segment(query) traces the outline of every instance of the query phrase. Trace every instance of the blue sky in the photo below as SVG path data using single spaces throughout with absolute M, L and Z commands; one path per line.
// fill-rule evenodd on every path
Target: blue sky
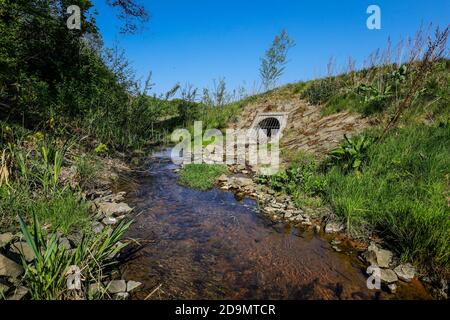
M 395 43 L 401 38 L 412 36 L 421 24 L 433 23 L 444 26 L 450 22 L 450 0 L 409 1 L 405 0 L 344 0 L 340 1 L 298 0 L 257 1 L 253 0 L 142 0 L 151 15 L 151 19 L 142 33 L 132 36 L 119 34 L 120 21 L 116 19 L 114 9 L 106 6 L 104 0 L 93 0 L 98 12 L 97 21 L 107 47 L 116 43 L 125 50 L 127 56 L 137 71 L 138 76 L 145 78 L 149 71 L 153 71 L 154 93 L 162 93 L 168 90 L 177 82 L 183 84 L 189 82 L 200 88 L 210 86 L 213 79 L 224 77 L 230 89 L 244 84 L 251 92 L 254 82 L 259 80 L 259 60 L 277 33 L 284 28 L 296 42 L 296 46 L 289 53 L 289 63 L 279 84 L 311 79 L 325 75 L 327 62 L 332 55 L 336 59 L 338 67 L 343 67 L 350 55 L 359 65 L 374 50 L 385 47 L 388 36 Z M 382 14 L 382 30 L 369 30 L 366 26 L 366 8 L 373 3 L 380 6 Z

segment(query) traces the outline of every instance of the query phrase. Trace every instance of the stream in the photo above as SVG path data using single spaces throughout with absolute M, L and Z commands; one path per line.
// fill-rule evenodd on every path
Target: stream
M 171 162 L 168 151 L 153 153 L 147 173 L 139 176 L 133 191 L 128 194 L 127 202 L 135 208 L 134 221 L 126 236 L 144 245 L 121 269 L 123 278 L 143 282 L 142 286 L 132 294 L 132 299 L 426 299 L 430 297 L 420 282 L 415 280 L 411 284 L 399 283 L 398 292 L 394 295 L 378 290 L 369 290 L 366 285 L 365 265 L 358 259 L 356 250 L 333 251 L 330 244 L 331 238 L 322 237 L 309 230 L 295 228 L 282 223 L 273 223 L 258 212 L 256 201 L 249 199 L 237 200 L 232 192 L 226 192 L 216 188 L 205 192 L 190 189 L 177 184 L 177 175 L 173 170 L 178 167 Z

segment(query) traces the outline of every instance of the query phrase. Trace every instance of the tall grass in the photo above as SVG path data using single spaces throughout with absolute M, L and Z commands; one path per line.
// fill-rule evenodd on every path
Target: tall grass
M 355 236 L 361 236 L 370 231 L 378 232 L 400 252 L 404 260 L 414 260 L 423 264 L 428 264 L 435 268 L 450 268 L 450 262 L 450 211 L 447 198 L 450 186 L 448 177 L 450 165 L 450 129 L 449 124 L 435 127 L 413 126 L 398 130 L 381 143 L 374 145 L 369 152 L 368 163 L 361 173 L 357 172 L 346 174 L 336 165 L 327 174 L 329 200 L 335 209 L 336 213 L 346 220 L 349 232 Z
M 81 270 L 80 281 L 83 285 L 76 289 L 76 295 L 80 298 L 87 297 L 87 289 L 90 282 L 101 282 L 103 279 L 103 273 L 105 268 L 114 264 L 113 257 L 125 246 L 118 241 L 131 224 L 131 222 L 122 222 L 112 231 L 108 228 L 98 235 L 89 234 L 83 238 L 74 251 L 68 251 L 58 243 L 58 235 L 54 233 L 46 234 L 44 230 L 41 226 L 35 214 L 34 213 L 31 227 L 27 225 L 24 219 L 19 216 L 21 230 L 25 239 L 30 246 L 36 258 L 31 262 L 27 262 L 23 256 L 22 260 L 25 271 L 24 281 L 29 290 L 32 299 L 37 300 L 51 300 L 62 299 L 72 297 L 67 286 L 67 273 L 71 265 Z

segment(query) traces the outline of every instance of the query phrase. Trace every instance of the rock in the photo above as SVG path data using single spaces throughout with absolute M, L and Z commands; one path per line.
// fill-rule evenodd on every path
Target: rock
M 217 181 L 221 182 L 223 183 L 228 181 L 228 176 L 225 174 L 220 175 L 217 179 Z
M 262 210 L 265 212 L 270 213 L 275 212 L 275 209 L 271 207 L 266 207 Z
M 9 287 L 7 285 L 0 283 L 0 297 L 1 299 L 2 295 L 5 295 L 9 289 Z
M 17 254 L 22 254 L 26 261 L 29 262 L 33 261 L 36 257 L 30 245 L 26 242 L 15 242 L 11 247 L 11 251 Z
M 129 298 L 129 293 L 127 292 L 120 292 L 116 294 L 115 293 L 114 298 L 117 300 L 125 300 Z
M 287 211 L 284 215 L 285 218 L 288 219 L 286 218 L 291 218 L 292 217 L 292 213 L 288 212 Z
M 98 283 L 94 283 L 89 285 L 88 294 L 91 298 L 101 294 L 104 293 L 104 288 L 102 284 Z
M 416 272 L 414 266 L 410 265 L 412 264 L 406 263 L 408 264 L 402 264 L 398 266 L 394 269 L 394 272 L 397 274 L 398 278 L 406 282 L 410 282 L 414 277 Z
M 368 249 L 363 255 L 363 256 L 366 260 L 368 262 L 372 265 L 376 265 L 382 268 L 388 268 L 391 262 L 393 257 L 393 253 L 391 251 L 379 248 L 376 244 L 372 242 Z
M 337 252 L 341 252 L 342 250 L 335 245 L 333 245 L 332 248 Z
M 111 294 L 115 294 L 121 292 L 126 292 L 127 290 L 127 285 L 125 280 L 113 280 L 108 284 L 107 289 L 107 291 Z
M 101 202 L 103 203 L 98 203 L 97 205 L 100 211 L 108 217 L 121 215 L 130 213 L 133 209 L 132 208 L 128 206 L 128 204 L 122 202 L 118 203 L 108 202 Z
M 130 281 L 127 282 L 126 292 L 130 292 L 142 285 L 142 283 L 135 281 L 130 280 Z
M 326 224 L 325 228 L 325 232 L 328 233 L 336 233 L 341 231 L 344 229 L 344 225 L 340 223 L 336 222 L 330 222 Z
M 13 300 L 13 301 L 17 300 L 21 300 L 25 297 L 28 292 L 28 288 L 24 287 L 25 286 L 21 286 L 17 288 L 16 288 L 13 294 L 9 297 L 8 296 L 8 300 Z
M 249 178 L 240 177 L 236 177 L 235 179 L 234 177 L 234 184 L 238 187 L 244 187 L 253 185 L 253 180 Z
M 14 235 L 11 233 L 3 233 L 5 234 L 0 234 L 0 248 L 2 248 L 9 244 L 14 238 Z
M 279 203 L 273 202 L 275 203 L 271 203 L 271 207 L 278 209 L 281 209 L 285 206 Z
M 398 281 L 398 278 L 396 274 L 393 270 L 389 269 L 381 269 L 380 272 L 381 277 L 381 281 L 386 283 L 389 284 Z
M 72 246 L 70 242 L 67 238 L 63 237 L 62 237 L 60 238 L 59 239 L 59 247 L 68 250 L 72 249 Z
M 117 219 L 113 217 L 107 217 L 102 220 L 102 222 L 103 224 L 108 225 L 113 225 L 118 223 L 118 219 Z
M 393 284 L 390 284 L 387 286 L 390 292 L 390 293 L 395 294 L 397 290 L 397 285 L 395 283 L 391 283 Z
M 92 225 L 92 231 L 96 234 L 101 233 L 103 231 L 104 227 L 104 225 L 102 223 L 98 222 L 94 222 Z

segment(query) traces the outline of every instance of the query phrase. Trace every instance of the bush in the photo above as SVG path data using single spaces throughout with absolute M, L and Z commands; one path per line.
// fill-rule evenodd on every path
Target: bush
M 313 104 L 317 105 L 326 103 L 328 100 L 338 93 L 341 87 L 340 83 L 336 79 L 332 78 L 328 78 L 314 81 L 304 90 L 302 94 L 302 98 L 307 99 L 307 101 Z
M 256 181 L 267 185 L 275 191 L 293 196 L 295 203 L 299 206 L 306 204 L 312 204 L 311 198 L 322 195 L 326 188 L 326 181 L 321 173 L 319 173 L 318 163 L 311 158 L 300 154 L 300 158 L 296 159 L 287 169 L 274 175 L 266 176 L 258 176 Z
M 336 164 L 345 172 L 352 170 L 361 171 L 363 167 L 368 161 L 368 153 L 369 149 L 373 143 L 375 139 L 366 135 L 360 135 L 355 137 L 349 138 L 344 134 L 345 141 L 340 146 L 334 149 L 330 153 L 330 163 Z

